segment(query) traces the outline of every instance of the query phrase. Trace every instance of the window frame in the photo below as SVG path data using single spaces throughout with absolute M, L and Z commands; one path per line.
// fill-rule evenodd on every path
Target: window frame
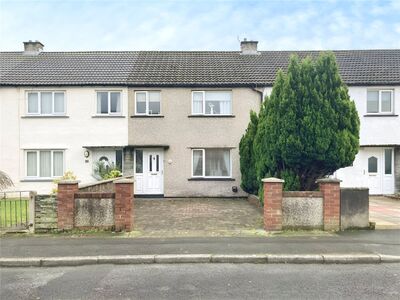
M 394 149 L 392 148 L 384 148 L 383 151 L 383 175 L 387 177 L 391 177 L 394 176 Z M 386 173 L 386 151 L 387 151 L 390 150 L 390 171 L 391 171 L 390 173 Z
M 390 89 L 367 89 L 366 108 L 366 114 L 369 115 L 390 115 L 394 114 L 394 90 Z M 368 112 L 368 93 L 371 92 L 378 92 L 378 112 Z M 385 92 L 390 92 L 391 96 L 391 111 L 389 112 L 382 112 L 382 93 L 384 93 Z
M 24 163 L 25 169 L 25 178 L 28 179 L 35 179 L 44 180 L 49 179 L 60 178 L 62 177 L 65 172 L 66 168 L 65 151 L 64 149 L 26 149 L 25 152 L 25 165 Z M 40 174 L 40 152 L 44 152 L 46 151 L 50 151 L 51 153 L 50 157 L 51 161 L 51 176 L 49 177 L 41 177 Z M 63 156 L 63 174 L 55 176 L 54 173 L 54 152 L 62 152 Z M 36 153 L 36 176 L 28 175 L 28 153 Z
M 162 115 L 162 107 L 161 103 L 162 103 L 161 95 L 161 91 L 157 90 L 137 90 L 139 91 L 135 91 L 134 96 L 135 94 L 134 101 L 135 111 L 135 115 L 140 116 L 150 116 L 150 117 L 154 116 L 158 116 Z M 149 93 L 151 92 L 155 92 L 159 93 L 160 112 L 157 114 L 150 114 L 149 111 Z M 137 94 L 139 93 L 144 93 L 145 95 L 145 112 L 143 113 L 139 113 L 137 110 Z
M 95 115 L 98 116 L 119 116 L 123 115 L 123 102 L 122 91 L 120 90 L 96 90 L 95 99 Z M 97 107 L 98 109 L 98 93 L 107 93 L 108 98 L 107 100 L 108 108 L 107 113 L 104 113 L 98 112 Z M 111 112 L 111 93 L 119 93 L 120 97 L 120 112 Z
M 217 116 L 215 117 L 222 116 L 232 116 L 233 114 L 233 95 L 231 90 L 218 90 L 214 91 L 204 90 L 193 90 L 191 93 L 191 113 L 192 115 L 201 116 L 212 116 L 210 117 Z M 206 104 L 205 106 L 206 100 L 206 93 L 208 92 L 220 92 L 229 93 L 230 95 L 230 113 L 228 114 L 210 114 L 206 113 Z M 202 102 L 203 112 L 201 113 L 195 113 L 194 110 L 194 93 L 202 93 Z
M 27 90 L 26 93 L 26 99 L 25 104 L 26 102 L 26 107 L 25 112 L 27 116 L 65 116 L 66 114 L 67 106 L 66 101 L 67 103 L 66 96 L 66 91 L 60 90 Z M 52 93 L 52 112 L 50 113 L 41 113 L 41 103 L 42 93 Z M 29 94 L 33 94 L 34 93 L 38 94 L 38 101 L 37 105 L 39 110 L 35 113 L 33 112 L 29 112 Z M 62 93 L 64 97 L 63 106 L 63 112 L 56 112 L 54 111 L 55 105 L 55 94 L 58 93 Z
M 375 156 L 376 155 L 372 155 L 367 158 L 367 171 L 370 176 L 376 176 L 379 172 L 379 157 Z M 376 171 L 374 172 L 370 172 L 369 163 L 371 158 L 374 158 L 376 161 Z
M 204 178 L 211 179 L 228 178 L 232 178 L 232 157 L 231 148 L 192 148 L 191 151 L 191 178 Z M 214 149 L 225 150 L 229 151 L 229 175 L 227 176 L 206 176 L 205 173 L 206 162 L 205 157 L 205 151 L 208 149 Z M 202 175 L 194 175 L 194 168 L 193 157 L 194 151 L 202 151 Z

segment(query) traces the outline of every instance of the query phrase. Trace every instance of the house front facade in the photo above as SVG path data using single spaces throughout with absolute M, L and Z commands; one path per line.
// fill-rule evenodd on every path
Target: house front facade
M 53 180 L 71 170 L 83 184 L 98 180 L 96 168 L 99 162 L 119 167 L 125 175 L 133 175 L 135 179 L 135 194 L 143 196 L 188 197 L 233 197 L 247 195 L 240 187 L 239 142 L 248 124 L 250 110 L 259 111 L 264 96 L 270 94 L 277 70 L 286 68 L 291 54 L 295 53 L 301 57 L 318 55 L 318 51 L 257 51 L 257 42 L 243 41 L 241 51 L 171 52 L 148 51 L 138 52 L 44 52 L 41 42 L 26 42 L 24 52 L 1 52 L 0 58 L 0 169 L 10 175 L 15 185 L 14 189 L 35 190 L 41 193 L 49 193 L 54 186 Z M 362 51 L 335 51 L 342 77 L 348 86 L 351 98 L 355 101 L 361 122 L 360 150 L 352 166 L 335 172 L 335 176 L 343 180 L 342 186 L 368 186 L 372 194 L 391 194 L 400 190 L 400 120 L 398 116 L 400 107 L 400 50 L 366 50 Z
M 399 117 L 400 109 L 400 86 L 379 85 L 374 85 L 366 87 L 350 87 L 349 90 L 350 97 L 355 101 L 360 120 L 360 149 L 352 165 L 346 168 L 341 169 L 336 172 L 335 176 L 343 181 L 341 186 L 348 187 L 368 187 L 371 194 L 381 195 L 382 194 L 393 194 L 400 191 L 400 121 Z

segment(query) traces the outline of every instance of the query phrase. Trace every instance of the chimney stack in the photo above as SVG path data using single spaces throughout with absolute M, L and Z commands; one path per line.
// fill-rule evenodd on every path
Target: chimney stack
M 260 53 L 257 51 L 257 47 L 258 41 L 247 41 L 246 37 L 240 44 L 241 50 L 241 54 L 244 55 L 255 55 Z
M 37 41 L 33 41 L 29 40 L 28 42 L 23 42 L 24 44 L 24 54 L 27 55 L 38 55 L 43 49 L 44 45 L 40 42 L 36 40 Z

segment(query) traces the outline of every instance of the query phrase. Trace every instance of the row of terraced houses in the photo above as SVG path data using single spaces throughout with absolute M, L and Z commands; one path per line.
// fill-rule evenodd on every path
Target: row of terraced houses
M 301 57 L 318 55 L 319 51 L 259 51 L 255 41 L 242 41 L 240 51 L 175 51 L 171 52 L 147 51 L 45 52 L 39 41 L 24 42 L 24 51 L 0 52 L 0 169 L 10 175 L 15 184 L 14 189 L 36 190 L 41 193 L 48 193 L 54 185 L 52 181 L 71 170 L 83 184 L 95 181 L 94 166 L 99 162 L 121 166 L 124 175 L 135 175 L 135 194 L 170 197 L 219 196 L 229 197 L 247 195 L 240 187 L 239 142 L 248 124 L 250 110 L 258 111 L 265 96 L 270 93 L 278 69 L 287 67 L 290 55 L 294 53 Z M 392 194 L 400 191 L 400 55 L 400 50 L 334 50 L 342 78 L 349 88 L 350 95 L 356 104 L 361 123 L 360 150 L 352 166 L 337 171 L 334 176 L 342 179 L 342 186 L 369 187 L 371 194 Z

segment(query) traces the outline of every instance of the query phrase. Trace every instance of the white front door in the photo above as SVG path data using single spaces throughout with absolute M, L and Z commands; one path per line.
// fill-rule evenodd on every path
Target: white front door
M 365 163 L 366 167 L 366 173 L 368 184 L 370 194 L 394 194 L 394 174 L 393 170 L 394 166 L 393 153 L 393 148 L 365 148 L 366 159 Z
M 135 194 L 152 195 L 158 195 L 163 194 L 163 151 L 158 149 L 135 149 Z

